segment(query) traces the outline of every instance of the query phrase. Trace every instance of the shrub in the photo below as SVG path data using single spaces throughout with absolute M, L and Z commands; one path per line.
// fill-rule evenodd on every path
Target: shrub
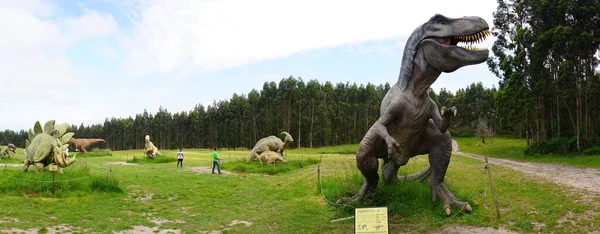
M 586 155 L 600 155 L 600 146 L 594 146 L 596 147 L 589 148 L 583 151 L 583 154 Z
M 129 163 L 168 163 L 175 162 L 178 160 L 174 157 L 166 156 L 162 156 L 160 154 L 158 157 L 152 158 L 144 156 L 133 156 L 133 158 L 129 160 L 126 161 Z
M 4 171 L 0 171 L 0 193 L 18 196 L 26 195 L 29 196 L 55 197 L 81 196 L 87 194 L 100 192 L 113 193 L 122 193 L 123 191 L 119 184 L 119 181 L 113 178 L 112 182 L 108 180 L 107 174 L 102 173 L 96 174 L 90 173 L 89 168 L 74 165 L 63 169 L 63 173 L 54 172 L 54 175 L 46 169 L 40 173 L 33 171 L 24 172 L 19 168 L 8 168 Z

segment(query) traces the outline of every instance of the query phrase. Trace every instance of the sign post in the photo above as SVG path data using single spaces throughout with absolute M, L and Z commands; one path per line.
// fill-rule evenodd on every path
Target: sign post
M 366 233 L 387 234 L 389 233 L 388 222 L 388 218 L 387 207 L 378 207 L 374 208 L 355 208 L 355 233 Z
M 52 164 L 50 165 L 49 166 L 49 171 L 53 172 L 52 173 L 52 192 L 54 195 L 55 187 L 55 170 L 56 172 L 58 170 L 58 166 L 56 164 Z

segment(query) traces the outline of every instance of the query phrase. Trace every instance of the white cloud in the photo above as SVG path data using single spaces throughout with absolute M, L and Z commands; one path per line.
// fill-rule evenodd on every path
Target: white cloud
M 29 122 L 33 123 L 38 120 L 43 121 L 53 115 L 63 118 L 76 119 L 85 119 L 85 113 L 77 112 L 73 113 L 61 112 L 61 110 L 74 108 L 82 103 L 72 95 L 81 83 L 83 77 L 89 74 L 87 68 L 77 65 L 76 61 L 69 60 L 66 55 L 66 50 L 81 40 L 117 33 L 117 25 L 112 16 L 94 11 L 87 10 L 79 17 L 61 17 L 59 8 L 47 1 L 27 0 L 18 1 L 0 1 L 0 30 L 2 34 L 0 38 L 0 70 L 2 74 L 0 78 L 0 84 L 3 88 L 0 93 L 2 118 L 0 124 L 7 127 L 16 126 L 10 124 Z M 56 119 L 60 121 L 65 119 Z
M 211 72 L 284 56 L 304 51 L 366 41 L 386 39 L 409 35 L 417 25 L 424 22 L 436 13 L 440 13 L 450 17 L 459 17 L 467 15 L 477 15 L 483 17 L 491 24 L 492 12 L 497 4 L 495 0 L 479 1 L 475 5 L 472 0 L 443 1 L 439 0 L 407 1 L 388 0 L 376 1 L 309 0 L 301 1 L 267 0 L 245 1 L 228 0 L 212 1 L 182 0 L 178 1 L 164 0 L 137 1 L 137 7 L 131 14 L 134 20 L 132 32 L 122 39 L 127 48 L 127 55 L 124 68 L 130 75 L 141 76 L 159 73 L 172 73 Z
M 57 8 L 40 1 L 27 0 L 29 1 L 3 1 L 0 6 L 0 29 L 2 33 L 0 40 L 0 67 L 3 79 L 2 85 L 11 87 L 0 93 L 0 98 L 12 101 L 39 99 L 62 102 L 60 95 L 52 94 L 53 90 L 62 90 L 67 84 L 75 85 L 80 79 L 80 75 L 85 69 L 78 67 L 71 61 L 66 58 L 64 50 L 78 40 L 87 38 L 113 34 L 117 32 L 117 25 L 112 16 L 94 11 L 87 10 L 80 17 L 58 18 L 58 20 L 49 20 Z
M 111 14 L 85 9 L 84 8 L 84 13 L 81 17 L 75 18 L 67 18 L 63 19 L 60 25 L 64 27 L 66 32 L 74 39 L 79 40 L 89 38 L 99 38 L 113 35 L 117 33 L 118 29 L 118 25 Z

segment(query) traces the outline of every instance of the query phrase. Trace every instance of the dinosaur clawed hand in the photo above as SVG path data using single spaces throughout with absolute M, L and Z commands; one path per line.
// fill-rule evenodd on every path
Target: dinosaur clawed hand
M 389 136 L 385 139 L 388 149 L 388 158 L 392 158 L 394 155 L 398 155 L 401 151 L 400 145 L 393 137 Z
M 456 116 L 457 112 L 457 108 L 453 106 L 453 107 L 448 108 L 444 106 L 442 107 L 441 108 L 441 114 L 443 118 L 451 118 Z
M 443 203 L 446 215 L 449 216 L 451 215 L 451 206 L 461 209 L 463 209 L 467 212 L 472 212 L 472 207 L 467 203 L 469 202 L 464 202 L 459 200 L 447 189 L 443 183 L 435 185 L 430 185 L 433 197 L 433 201 L 434 203 L 438 197 Z

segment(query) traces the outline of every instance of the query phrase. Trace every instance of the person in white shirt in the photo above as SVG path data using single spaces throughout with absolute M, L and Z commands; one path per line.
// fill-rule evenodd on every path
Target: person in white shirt
M 67 159 L 68 159 L 69 153 L 69 151 L 68 146 L 65 150 L 64 158 Z
M 178 163 L 177 161 L 177 166 L 178 168 L 180 164 L 182 169 L 182 162 L 184 157 L 184 153 L 182 152 L 182 148 L 179 148 L 179 152 L 177 154 Z

